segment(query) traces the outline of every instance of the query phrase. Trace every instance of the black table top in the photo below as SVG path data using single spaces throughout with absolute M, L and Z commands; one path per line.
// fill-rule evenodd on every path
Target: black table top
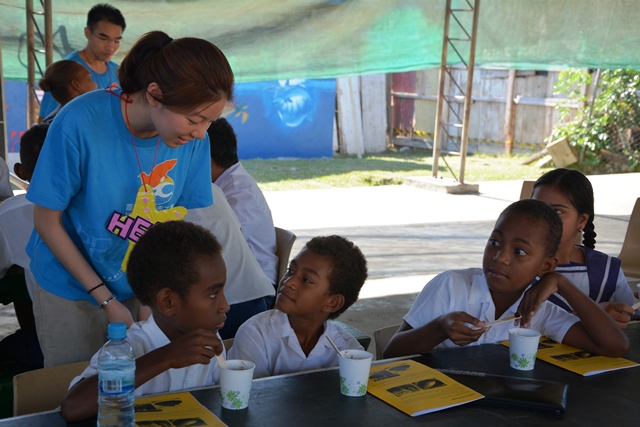
M 626 369 L 585 377 L 538 360 L 533 371 L 517 371 L 509 367 L 507 348 L 497 344 L 491 344 L 431 352 L 413 359 L 432 367 L 464 370 L 498 375 L 554 381 L 569 384 L 566 414 L 560 416 L 529 409 L 500 407 L 484 404 L 480 401 L 416 417 L 409 416 L 369 394 L 359 398 L 347 397 L 340 395 L 338 369 L 332 369 L 296 375 L 275 377 L 253 381 L 249 408 L 241 411 L 232 411 L 221 408 L 218 386 L 194 391 L 194 396 L 230 427 L 259 426 L 383 426 L 428 424 L 432 426 L 497 426 L 514 427 L 539 426 L 543 424 L 563 426 L 636 426 L 640 417 L 640 367 Z M 0 427 L 45 426 L 66 426 L 58 412 L 49 412 L 36 415 L 0 420 Z M 627 328 L 631 346 L 626 358 L 640 363 L 640 323 L 636 322 Z M 75 424 L 81 426 L 95 425 L 95 421 Z

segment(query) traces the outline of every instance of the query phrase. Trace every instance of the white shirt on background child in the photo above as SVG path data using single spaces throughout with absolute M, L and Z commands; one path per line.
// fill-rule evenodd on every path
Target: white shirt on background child
M 424 325 L 438 317 L 452 312 L 463 311 L 477 318 L 481 321 L 489 322 L 495 320 L 495 307 L 482 269 L 476 268 L 445 271 L 434 278 L 424 287 L 409 311 L 402 319 L 415 329 Z M 531 320 L 529 328 L 535 330 L 557 342 L 561 342 L 569 328 L 580 319 L 548 301 L 544 301 Z M 478 341 L 469 345 L 496 343 L 508 340 L 508 330 L 515 327 L 513 322 L 506 322 L 491 327 L 482 335 Z M 501 318 L 513 316 L 517 312 L 522 296 L 502 314 Z M 449 338 L 433 348 L 435 349 L 452 348 L 458 347 Z
M 135 389 L 135 396 L 177 391 L 211 385 L 219 382 L 219 368 L 216 358 L 212 358 L 208 365 L 198 364 L 178 369 L 168 369 Z M 146 354 L 171 342 L 154 321 L 152 314 L 147 321 L 134 323 L 127 331 L 126 341 L 130 343 L 133 348 L 136 359 Z M 97 366 L 99 351 L 91 359 L 89 366 L 80 375 L 73 379 L 69 387 L 70 388 L 82 379 L 98 374 Z M 225 350 L 223 350 L 222 356 L 225 357 Z
M 297 337 L 289 322 L 288 315 L 274 308 L 254 316 L 241 325 L 235 337 L 234 343 L 229 352 L 229 358 L 248 360 L 255 363 L 254 378 L 285 374 L 338 366 L 339 362 L 337 353 L 325 337 L 329 336 L 340 350 L 363 350 L 363 348 L 353 336 L 343 329 L 330 321 L 325 322 L 325 328 L 317 343 L 307 357 L 303 351 Z

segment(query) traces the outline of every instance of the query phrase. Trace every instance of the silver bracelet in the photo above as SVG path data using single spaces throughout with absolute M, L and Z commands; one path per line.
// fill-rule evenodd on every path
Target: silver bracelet
M 100 304 L 99 308 L 104 309 L 104 307 L 108 304 L 113 300 L 116 299 L 116 295 L 114 294 L 112 294 L 109 298 L 102 303 Z

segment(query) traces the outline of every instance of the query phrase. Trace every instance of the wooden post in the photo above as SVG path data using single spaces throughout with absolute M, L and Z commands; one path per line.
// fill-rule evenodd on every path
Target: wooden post
M 505 109 L 504 136 L 505 134 L 505 154 L 508 155 L 512 154 L 515 125 L 515 110 L 516 106 L 514 102 L 514 98 L 516 75 L 516 70 L 509 70 L 507 86 Z
M 448 37 L 450 18 L 451 0 L 446 0 L 445 19 L 442 50 L 441 63 L 439 75 L 439 83 L 437 96 L 434 135 L 432 160 L 432 176 L 437 179 L 438 173 L 438 161 L 440 153 L 442 109 L 443 107 L 444 88 L 446 76 L 446 62 L 448 46 Z
M 464 113 L 460 152 L 461 158 L 460 163 L 459 182 L 464 185 L 464 175 L 468 144 L 468 133 L 470 112 L 472 101 L 472 96 L 473 80 L 475 57 L 477 31 L 479 12 L 480 0 L 475 0 L 474 3 L 473 22 L 468 67 L 468 74 L 467 87 L 464 105 Z

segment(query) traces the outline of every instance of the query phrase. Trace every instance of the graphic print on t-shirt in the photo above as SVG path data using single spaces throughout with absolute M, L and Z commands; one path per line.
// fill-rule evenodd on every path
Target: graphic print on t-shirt
M 141 236 L 155 223 L 184 219 L 187 212 L 186 208 L 179 206 L 174 206 L 158 211 L 158 204 L 169 201 L 173 194 L 173 188 L 174 182 L 167 174 L 176 164 L 178 160 L 172 159 L 155 166 L 149 175 L 143 172 L 140 176 L 143 183 L 138 190 L 135 203 L 132 212 L 128 215 L 115 211 L 107 223 L 107 230 L 124 240 L 128 240 L 129 246 L 121 265 L 122 271 L 126 271 L 126 267 L 130 252 Z

